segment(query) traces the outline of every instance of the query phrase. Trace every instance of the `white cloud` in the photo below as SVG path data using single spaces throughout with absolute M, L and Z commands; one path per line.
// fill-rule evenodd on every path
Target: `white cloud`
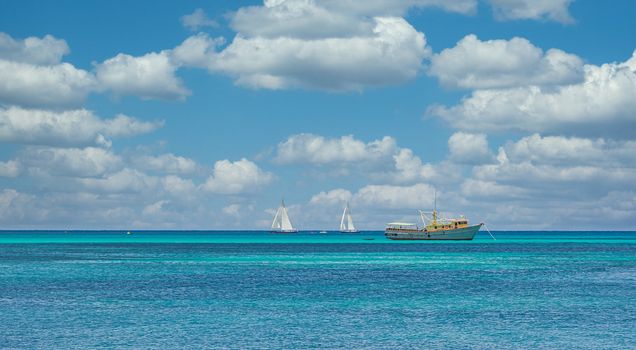
M 508 200 L 526 196 L 526 199 L 529 191 L 521 187 L 508 185 L 502 185 L 492 181 L 487 181 L 471 179 L 469 178 L 464 181 L 461 186 L 461 194 L 469 198 L 481 199 L 488 198 L 493 198 L 501 200 Z
M 469 164 L 479 164 L 492 161 L 494 158 L 490 151 L 488 144 L 487 137 L 485 134 L 474 134 L 462 132 L 456 132 L 449 138 L 448 143 L 450 153 L 449 158 L 454 161 Z
M 310 134 L 297 134 L 291 136 L 285 141 L 278 145 L 275 160 L 280 163 L 286 164 L 293 163 L 308 163 L 321 164 L 345 162 L 376 162 L 380 160 L 389 158 L 396 150 L 396 144 L 394 139 L 387 136 L 380 140 L 372 141 L 368 143 L 355 139 L 352 135 L 344 136 L 338 139 L 328 139 L 322 136 Z
M 366 178 L 404 184 L 426 181 L 426 182 L 441 183 L 456 182 L 462 177 L 457 165 L 452 162 L 444 161 L 438 164 L 424 163 L 411 149 L 398 147 L 394 138 L 388 136 L 366 143 L 349 135 L 338 138 L 332 138 L 311 134 L 297 134 L 291 136 L 286 140 L 278 145 L 274 161 L 280 164 L 310 164 L 317 167 L 317 172 L 313 176 L 320 178 L 325 176 L 336 177 L 349 176 L 354 173 Z M 480 153 L 473 153 L 477 158 L 461 160 L 464 162 L 470 162 L 485 161 L 487 157 Z
M 420 157 L 414 154 L 413 151 L 407 148 L 401 148 L 393 157 L 393 162 L 394 170 L 387 167 L 389 170 L 384 172 L 381 177 L 393 183 L 398 183 L 402 184 L 424 182 L 437 184 L 449 184 L 458 182 L 462 179 L 461 167 L 453 161 L 444 160 L 437 163 L 423 162 Z
M 170 56 L 170 51 L 163 51 L 159 53 L 152 52 L 142 56 L 136 57 L 125 54 L 120 54 L 95 66 L 96 76 L 102 88 L 109 89 L 116 95 L 135 95 L 145 99 L 183 99 L 191 93 L 183 85 L 182 81 L 174 75 L 178 67 L 172 60 Z
M 7 224 L 9 223 L 34 220 L 37 215 L 34 210 L 35 204 L 34 197 L 30 195 L 16 191 L 15 189 L 2 189 L 0 192 L 0 222 Z
M 523 188 L 532 188 L 544 193 L 561 194 L 566 193 L 571 197 L 576 194 L 581 195 L 587 192 L 595 192 L 630 187 L 636 180 L 636 141 L 616 141 L 600 139 L 594 140 L 571 137 L 556 136 L 544 137 L 536 134 L 507 144 L 500 148 L 496 163 L 474 167 L 473 173 L 477 179 L 511 185 Z
M 164 205 L 169 203 L 170 202 L 165 200 L 162 200 L 155 202 L 144 207 L 143 212 L 142 210 L 142 215 L 146 216 L 150 216 L 154 217 L 159 216 L 164 214 L 163 209 Z
M 218 27 L 218 23 L 215 21 L 207 17 L 207 16 L 203 9 L 197 8 L 192 14 L 181 16 L 181 23 L 187 28 L 194 31 L 198 30 L 205 27 Z
M 557 49 L 550 49 L 544 54 L 541 49 L 531 44 L 527 39 L 516 37 L 510 40 L 496 40 L 480 41 L 474 34 L 470 34 L 458 42 L 456 46 L 433 56 L 429 73 L 439 79 L 441 84 L 448 87 L 474 89 L 515 87 L 533 85 L 559 85 L 577 83 L 581 82 L 584 76 L 582 60 L 575 55 L 569 54 Z
M 0 142 L 20 143 L 25 144 L 60 146 L 85 146 L 90 145 L 109 146 L 110 142 L 106 137 L 121 137 L 150 132 L 161 126 L 163 122 L 145 122 L 123 115 L 119 115 L 113 119 L 101 120 L 91 112 L 83 109 L 58 112 L 34 109 L 25 109 L 17 107 L 10 107 L 6 109 L 0 108 Z
M 48 66 L 38 66 L 27 63 L 13 62 L 0 59 L 0 102 L 7 104 L 16 104 L 26 106 L 66 107 L 80 105 L 85 98 L 96 86 L 94 78 L 91 74 L 66 63 Z
M 636 126 L 636 117 L 634 113 L 636 109 L 636 79 L 635 60 L 633 55 L 630 60 L 624 63 L 610 63 L 600 66 L 584 65 L 585 79 L 583 83 L 546 89 L 536 86 L 502 89 L 480 90 L 475 91 L 458 105 L 453 107 L 434 106 L 426 113 L 440 116 L 459 129 L 474 131 L 517 130 L 535 132 L 561 132 L 570 134 L 578 132 L 594 135 L 609 134 L 623 136 Z
M 238 217 L 240 214 L 241 205 L 239 204 L 232 204 L 222 208 L 222 212 L 227 215 L 235 217 Z
M 161 180 L 163 186 L 166 191 L 171 194 L 178 197 L 183 198 L 189 198 L 193 196 L 196 192 L 196 187 L 193 181 L 189 179 L 184 179 L 174 175 L 168 175 Z
M 171 51 L 171 57 L 178 64 L 192 67 L 207 68 L 216 54 L 215 49 L 226 42 L 222 37 L 212 39 L 207 33 L 198 33 L 197 35 L 191 36 Z
M 399 152 L 393 156 L 395 169 L 391 171 L 391 178 L 397 182 L 411 182 L 425 180 L 429 180 L 438 174 L 435 166 L 429 163 L 423 163 L 420 157 L 413 154 L 412 150 L 404 148 L 399 150 Z
M 180 156 L 177 156 L 171 153 L 167 153 L 156 156 L 142 155 L 133 157 L 134 164 L 141 169 L 171 174 L 189 174 L 194 172 L 197 168 L 197 164 L 194 160 Z
M 340 206 L 344 203 L 351 200 L 353 194 L 349 191 L 344 189 L 336 189 L 325 192 L 324 191 L 312 196 L 308 204 L 315 205 L 322 205 L 331 206 L 336 205 Z
M 79 69 L 68 63 L 61 63 L 61 58 L 69 52 L 68 46 L 64 40 L 54 38 L 53 36 L 47 35 L 42 38 L 30 37 L 23 40 L 16 40 L 4 33 L 0 33 L 0 103 L 11 104 L 33 107 L 50 107 L 55 108 L 76 106 L 82 103 L 86 96 L 96 88 L 96 83 L 93 75 L 85 70 Z
M 124 168 L 118 172 L 106 175 L 100 178 L 84 178 L 78 179 L 78 182 L 84 186 L 87 189 L 100 192 L 113 193 L 125 193 L 150 191 L 158 186 L 160 181 L 157 177 L 149 176 L 134 169 Z
M 121 158 L 108 150 L 101 148 L 89 147 L 81 149 L 77 148 L 28 147 L 19 153 L 21 162 L 30 168 L 35 168 L 39 172 L 45 173 L 49 175 L 79 177 L 94 177 L 99 176 L 116 171 L 122 168 L 123 162 Z
M 254 88 L 281 89 L 298 87 L 329 90 L 360 90 L 366 87 L 388 85 L 402 83 L 415 77 L 420 69 L 422 59 L 430 55 L 430 49 L 426 45 L 424 34 L 418 32 L 402 18 L 388 17 L 376 17 L 372 26 L 372 31 L 366 35 L 346 38 L 334 37 L 306 40 L 283 35 L 272 38 L 260 36 L 246 37 L 239 33 L 234 39 L 231 44 L 212 58 L 208 66 L 211 71 L 225 73 L 235 78 L 236 84 Z
M 290 37 L 306 39 L 345 38 L 357 36 L 368 36 L 372 31 L 374 25 L 371 17 L 403 17 L 409 8 L 418 7 L 438 7 L 447 11 L 471 14 L 476 11 L 476 0 L 447 1 L 439 0 L 385 1 L 373 1 L 311 0 L 287 0 L 285 1 L 264 1 L 264 6 L 250 6 L 241 8 L 231 15 L 231 27 L 242 35 L 250 37 Z
M 364 1 L 350 0 L 320 0 L 319 3 L 335 11 L 342 11 L 363 16 L 371 16 L 386 15 L 403 16 L 411 8 L 439 8 L 445 11 L 469 15 L 475 14 L 477 10 L 477 0 L 456 0 L 452 1 L 444 0 L 371 0 Z
M 301 0 L 286 1 L 265 1 L 263 6 L 250 6 L 241 8 L 231 16 L 231 28 L 245 36 L 273 38 L 284 36 L 305 39 L 316 39 L 332 37 L 350 37 L 370 33 L 373 25 L 370 21 L 362 19 L 347 11 L 333 11 L 324 6 L 320 2 Z
M 514 160 L 518 162 L 529 161 L 538 161 L 538 162 L 558 165 L 579 164 L 621 164 L 636 165 L 636 142 L 632 141 L 616 143 L 602 139 L 590 139 L 574 137 L 550 136 L 542 136 L 538 134 L 533 134 L 512 143 L 508 143 L 505 148 L 506 158 Z
M 268 184 L 274 179 L 274 175 L 259 168 L 255 163 L 244 158 L 235 162 L 227 160 L 220 160 L 215 163 L 213 173 L 200 188 L 211 193 L 230 194 L 237 194 L 255 191 Z
M 17 177 L 20 174 L 21 170 L 21 163 L 15 160 L 11 160 L 4 162 L 0 161 L 0 177 L 4 177 L 13 178 Z
M 352 201 L 355 205 L 360 206 L 387 208 L 392 208 L 415 209 L 432 207 L 435 196 L 435 189 L 430 185 L 423 183 L 419 183 L 411 186 L 375 185 L 368 185 L 358 190 L 354 195 Z
M 16 40 L 6 33 L 0 32 L 0 59 L 36 65 L 55 65 L 60 63 L 62 57 L 70 52 L 68 45 L 64 40 L 56 38 L 50 35 L 46 35 L 42 38 L 33 37 L 29 37 L 23 40 Z M 6 68 L 0 68 L 1 73 Z
M 547 19 L 563 23 L 572 23 L 573 20 L 569 12 L 568 6 L 574 0 L 535 0 L 531 1 L 521 0 L 489 0 L 492 6 L 496 18 L 503 20 L 517 20 L 522 19 L 547 20 Z

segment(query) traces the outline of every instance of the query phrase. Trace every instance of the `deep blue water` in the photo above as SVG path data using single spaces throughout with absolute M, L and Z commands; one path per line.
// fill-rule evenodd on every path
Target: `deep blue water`
M 93 348 L 141 349 L 152 348 L 468 348 L 619 349 L 636 348 L 636 232 L 496 232 L 496 242 L 482 232 L 472 242 L 393 242 L 385 240 L 380 232 L 367 232 L 356 235 L 302 233 L 297 235 L 274 235 L 262 232 L 135 232 L 129 236 L 122 232 L 0 232 L 0 348 L 86 349 Z

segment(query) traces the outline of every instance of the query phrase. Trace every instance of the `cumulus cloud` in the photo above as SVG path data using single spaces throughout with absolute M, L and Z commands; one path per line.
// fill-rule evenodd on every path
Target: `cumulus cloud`
M 5 162 L 1 161 L 0 162 L 0 177 L 4 177 L 13 178 L 17 177 L 20 174 L 21 170 L 21 163 L 15 160 L 10 160 Z
M 66 63 L 49 66 L 36 66 L 32 64 L 0 60 L 0 102 L 7 104 L 14 104 L 31 107 L 38 107 L 42 106 L 54 108 L 76 106 L 82 103 L 86 96 L 95 89 L 96 85 L 94 78 L 91 74 Z
M 224 160 L 217 161 L 214 166 L 213 174 L 207 178 L 206 182 L 200 187 L 204 190 L 212 193 L 227 194 L 237 194 L 255 191 L 273 181 L 274 175 L 259 168 L 255 163 L 244 158 L 235 162 Z
M 274 161 L 280 164 L 308 164 L 318 167 L 320 176 L 329 175 L 339 177 L 351 175 L 351 170 L 357 170 L 362 177 L 402 184 L 429 181 L 437 183 L 447 183 L 457 181 L 461 175 L 456 164 L 449 161 L 444 161 L 438 164 L 433 164 L 425 162 L 410 149 L 399 147 L 394 138 L 385 135 L 382 139 L 366 142 L 357 139 L 351 135 L 343 136 L 339 138 L 327 138 L 323 136 L 311 134 L 297 134 L 291 136 L 285 141 L 278 144 Z M 485 152 L 482 146 L 482 150 L 472 150 L 474 156 L 479 158 L 461 160 L 474 163 L 485 160 L 484 154 L 474 152 L 479 151 Z M 466 137 L 472 140 L 471 136 Z
M 611 140 L 600 139 L 591 139 L 576 137 L 550 136 L 542 136 L 534 133 L 515 142 L 509 142 L 505 148 L 506 157 L 518 161 L 536 161 L 549 164 L 586 164 L 627 165 L 636 166 L 636 142 L 632 141 L 615 142 Z
M 327 90 L 360 90 L 366 87 L 398 84 L 415 77 L 421 68 L 422 60 L 430 55 L 424 34 L 417 31 L 403 18 L 377 15 L 372 17 L 351 12 L 332 10 L 321 3 L 310 1 L 267 1 L 264 6 L 256 6 L 241 8 L 231 16 L 231 25 L 238 33 L 229 45 L 218 52 L 212 48 L 219 45 L 219 39 L 213 40 L 202 34 L 187 40 L 174 51 L 175 60 L 188 65 L 207 68 L 210 72 L 226 74 L 234 78 L 236 84 L 247 87 L 272 89 L 305 88 Z
M 569 134 L 579 132 L 591 135 L 614 134 L 625 136 L 626 130 L 633 130 L 636 120 L 633 112 L 636 107 L 636 60 L 634 56 L 625 63 L 608 63 L 601 66 L 584 65 L 584 82 L 577 84 L 548 88 L 537 86 L 526 86 L 517 88 L 476 90 L 468 97 L 464 98 L 460 104 L 452 107 L 434 106 L 428 110 L 427 114 L 440 116 L 456 128 L 477 131 L 517 130 L 533 132 L 560 132 Z
M 177 156 L 171 153 L 167 153 L 156 156 L 148 155 L 142 155 L 134 156 L 133 159 L 134 164 L 141 169 L 171 174 L 188 174 L 192 173 L 196 170 L 197 164 L 194 160 L 180 156 Z
M 235 82 L 239 85 L 255 88 L 278 89 L 300 87 L 330 90 L 359 90 L 365 87 L 398 84 L 414 78 L 420 70 L 422 59 L 430 54 L 430 50 L 426 45 L 424 34 L 418 32 L 403 19 L 392 17 L 376 17 L 374 21 L 372 32 L 367 36 L 359 36 L 348 38 L 326 38 L 307 40 L 284 36 L 272 38 L 236 36 L 230 45 L 218 54 L 209 66 L 211 70 L 228 74 L 235 77 Z
M 497 19 L 504 20 L 521 20 L 525 19 L 542 20 L 550 20 L 567 24 L 574 22 L 568 10 L 569 4 L 574 0 L 536 0 L 532 1 L 518 0 L 489 0 L 493 9 L 494 14 Z
M 111 91 L 116 95 L 134 95 L 146 99 L 183 99 L 191 93 L 183 85 L 182 81 L 175 75 L 178 65 L 170 58 L 170 51 L 163 51 L 159 53 L 152 52 L 138 57 L 125 54 L 120 54 L 95 66 L 96 76 L 101 87 Z
M 386 208 L 392 208 L 415 209 L 432 207 L 435 196 L 435 189 L 428 184 L 423 183 L 419 183 L 409 186 L 379 185 L 368 185 L 363 187 L 356 192 L 353 197 L 352 202 L 358 206 L 362 206 Z
M 507 200 L 519 198 L 528 198 L 530 191 L 519 186 L 505 185 L 501 185 L 494 181 L 486 181 L 469 178 L 464 181 L 461 186 L 461 194 L 466 197 L 472 199 L 490 199 Z
M 148 205 L 143 209 L 142 214 L 142 215 L 147 216 L 157 216 L 164 215 L 163 208 L 164 205 L 169 203 L 169 201 L 165 200 L 160 200 L 158 201 Z
M 203 9 L 198 8 L 191 14 L 182 16 L 180 20 L 183 25 L 187 28 L 194 31 L 198 30 L 205 27 L 218 27 L 218 23 L 207 16 Z
M 254 37 L 261 36 L 272 38 L 282 36 L 309 39 L 363 36 L 369 35 L 373 28 L 373 23 L 369 18 L 386 16 L 397 17 L 404 16 L 409 8 L 418 7 L 438 7 L 447 11 L 471 14 L 476 11 L 476 0 L 446 1 L 439 0 L 387 1 L 345 1 L 323 0 L 310 1 L 306 0 L 287 0 L 285 1 L 264 1 L 263 6 L 250 6 L 241 8 L 230 16 L 230 26 L 241 35 Z
M 156 177 L 145 174 L 135 169 L 125 168 L 117 172 L 108 174 L 107 174 L 99 178 L 82 178 L 78 179 L 79 183 L 89 190 L 108 193 L 136 193 L 153 190 L 160 184 L 160 179 Z
M 372 162 L 388 158 L 396 151 L 396 143 L 394 139 L 387 136 L 380 140 L 372 141 L 368 143 L 355 139 L 352 135 L 343 136 L 339 138 L 329 139 L 322 136 L 311 134 L 297 134 L 291 136 L 285 141 L 279 144 L 277 148 L 276 161 L 283 164 L 296 163 L 307 163 L 322 164 L 344 162 Z
M 95 177 L 116 171 L 122 168 L 123 162 L 121 158 L 110 151 L 102 148 L 89 147 L 85 148 L 63 148 L 41 147 L 28 147 L 19 153 L 20 160 L 28 167 L 40 173 L 45 173 L 49 175 L 77 177 Z
M 469 15 L 475 14 L 477 9 L 477 0 L 456 0 L 452 1 L 440 0 L 372 0 L 365 1 L 347 0 L 320 0 L 319 3 L 327 8 L 339 11 L 365 16 L 389 15 L 402 16 L 411 8 L 439 8 L 445 11 L 459 13 Z
M 65 41 L 48 35 L 42 38 L 30 37 L 23 40 L 16 40 L 4 33 L 0 33 L 0 103 L 7 104 L 14 104 L 31 107 L 65 108 L 80 105 L 88 94 L 96 89 L 96 83 L 93 75 L 85 70 L 79 69 L 68 63 L 61 63 L 62 57 L 70 51 Z
M 36 214 L 34 212 L 35 203 L 34 196 L 22 193 L 14 189 L 2 189 L 0 192 L 0 222 L 7 224 L 12 224 L 16 222 L 30 221 L 35 219 Z
M 415 181 L 428 180 L 437 175 L 436 167 L 432 164 L 428 163 L 423 163 L 420 157 L 414 154 L 412 150 L 404 148 L 399 150 L 393 157 L 395 169 L 391 171 L 390 177 L 397 182 L 411 182 Z
M 70 52 L 68 45 L 64 40 L 56 38 L 50 35 L 46 35 L 42 38 L 34 37 L 29 37 L 22 40 L 16 40 L 6 33 L 0 32 L 0 59 L 36 65 L 55 65 L 61 62 L 62 57 Z M 0 69 L 1 72 L 5 69 Z
M 186 66 L 202 68 L 208 68 L 216 53 L 215 51 L 217 47 L 225 43 L 224 38 L 211 38 L 207 33 L 199 33 L 196 35 L 191 36 L 171 51 L 171 57 L 177 64 Z
M 544 54 L 542 50 L 530 43 L 527 39 L 516 37 L 510 40 L 495 40 L 481 41 L 473 33 L 459 41 L 455 47 L 444 50 L 432 58 L 429 74 L 437 77 L 442 85 L 447 87 L 472 89 L 501 88 L 534 85 L 559 85 L 579 83 L 584 79 L 583 63 L 581 59 L 575 55 L 569 54 L 557 49 L 550 49 Z
M 479 164 L 489 162 L 494 159 L 491 153 L 488 145 L 487 136 L 484 134 L 474 134 L 462 132 L 456 132 L 449 138 L 448 143 L 450 153 L 449 158 L 454 161 L 469 164 Z
M 196 189 L 194 182 L 190 179 L 185 179 L 175 175 L 168 175 L 161 179 L 162 184 L 164 189 L 169 193 L 180 198 L 188 198 L 192 197 L 195 193 Z
M 372 23 L 360 19 L 345 8 L 334 11 L 318 2 L 302 0 L 292 0 L 290 1 L 265 1 L 263 6 L 250 6 L 242 8 L 232 15 L 230 25 L 237 32 L 245 36 L 274 38 L 284 36 L 306 39 L 314 39 L 330 37 L 350 37 L 370 33 L 372 29 Z
M 567 193 L 570 198 L 575 195 L 582 195 L 588 192 L 599 192 L 605 193 L 609 190 L 630 187 L 636 180 L 636 143 L 632 141 L 618 141 L 599 139 L 594 140 L 574 137 L 552 136 L 543 137 L 535 134 L 507 144 L 500 148 L 496 163 L 478 166 L 473 169 L 473 176 L 479 180 L 526 188 L 533 188 L 544 193 L 559 194 Z
M 349 191 L 344 189 L 335 189 L 328 191 L 323 191 L 311 197 L 309 204 L 316 205 L 341 205 L 346 202 L 351 200 L 353 194 Z
M 222 208 L 222 212 L 227 215 L 231 216 L 236 217 L 240 216 L 240 212 L 241 206 L 240 204 L 232 204 Z
M 61 146 L 85 146 L 89 145 L 110 146 L 109 137 L 122 137 L 135 135 L 152 131 L 163 125 L 162 121 L 146 122 L 123 115 L 119 115 L 112 119 L 103 120 L 95 116 L 92 112 L 83 109 L 59 112 L 35 109 L 25 109 L 18 107 L 10 107 L 6 109 L 0 108 L 0 142 L 40 145 Z

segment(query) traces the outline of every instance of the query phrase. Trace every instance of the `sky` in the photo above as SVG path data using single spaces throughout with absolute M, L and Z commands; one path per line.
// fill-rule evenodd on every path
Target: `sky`
M 636 228 L 636 32 L 633 22 L 636 2 L 625 0 L 607 2 L 575 0 L 403 0 L 283 0 L 247 1 L 47 1 L 1 1 L 0 6 L 0 229 L 231 229 L 268 230 L 281 198 L 285 200 L 293 225 L 302 230 L 337 229 L 344 204 L 348 202 L 358 228 L 379 231 L 390 221 L 418 221 L 418 209 L 431 210 L 436 196 L 438 210 L 448 217 L 464 214 L 472 222 L 485 222 L 491 230 L 632 230 Z

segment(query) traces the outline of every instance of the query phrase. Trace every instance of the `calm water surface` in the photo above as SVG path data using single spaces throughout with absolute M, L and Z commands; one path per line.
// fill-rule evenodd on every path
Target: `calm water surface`
M 388 348 L 540 348 L 623 349 L 636 347 L 636 232 L 495 232 L 496 242 L 482 231 L 472 242 L 394 242 L 385 240 L 381 232 L 350 234 L 306 232 L 294 235 L 278 235 L 260 232 L 100 232 L 0 231 L 0 348 L 86 349 L 93 348 L 139 349 L 144 348 Z

